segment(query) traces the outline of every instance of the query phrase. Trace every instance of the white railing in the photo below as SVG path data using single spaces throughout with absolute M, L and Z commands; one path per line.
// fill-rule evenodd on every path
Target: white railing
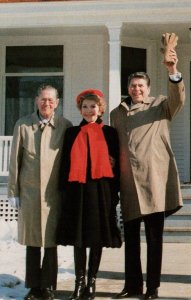
M 10 157 L 11 148 L 12 142 L 12 136 L 0 136 L 0 176 L 8 176 L 9 165 Z

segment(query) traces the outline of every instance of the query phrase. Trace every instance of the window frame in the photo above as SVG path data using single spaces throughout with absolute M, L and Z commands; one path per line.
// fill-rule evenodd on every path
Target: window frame
M 50 77 L 62 76 L 63 78 L 63 88 L 62 86 L 63 92 L 62 98 L 63 100 L 63 105 L 62 109 L 63 111 L 64 103 L 64 79 L 65 81 L 64 72 L 64 55 L 65 49 L 64 44 L 59 44 L 55 42 L 56 43 L 46 44 L 37 43 L 31 44 L 27 44 L 14 45 L 16 44 L 10 45 L 6 45 L 0 46 L 0 53 L 4 59 L 2 60 L 3 62 L 0 67 L 0 77 L 1 75 L 0 81 L 2 86 L 1 91 L 2 91 L 1 95 L 2 103 L 2 107 L 0 115 L 1 116 L 0 131 L 0 135 L 5 135 L 5 130 L 6 126 L 5 122 L 6 118 L 6 109 L 5 111 L 6 103 L 6 79 L 9 77 L 30 77 L 34 76 L 39 77 L 43 77 L 41 76 L 47 77 L 52 76 Z M 7 74 L 6 69 L 6 48 L 9 47 L 14 47 L 16 46 L 24 47 L 37 46 L 61 46 L 63 49 L 63 59 L 62 72 L 33 72 L 21 72 L 17 73 L 13 72 L 12 73 L 8 72 Z

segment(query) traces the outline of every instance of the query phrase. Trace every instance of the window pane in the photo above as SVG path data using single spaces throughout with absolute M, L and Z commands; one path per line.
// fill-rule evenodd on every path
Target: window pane
M 5 118 L 5 135 L 12 135 L 15 123 L 19 118 L 25 115 L 29 114 L 33 112 L 35 108 L 34 101 L 38 87 L 43 84 L 51 85 L 58 89 L 60 101 L 57 109 L 57 113 L 62 114 L 63 108 L 62 110 L 63 104 L 63 76 L 41 76 L 37 77 L 37 76 L 33 77 L 6 77 L 6 95 Z
M 38 72 L 63 72 L 63 46 L 16 46 L 14 47 L 6 47 L 6 73 L 20 73 L 27 72 L 25 73 Z

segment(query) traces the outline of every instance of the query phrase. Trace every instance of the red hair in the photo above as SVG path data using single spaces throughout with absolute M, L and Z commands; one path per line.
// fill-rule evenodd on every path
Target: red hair
M 101 115 L 105 112 L 106 108 L 106 103 L 103 92 L 102 91 L 94 89 L 89 89 L 81 92 L 76 98 L 77 106 L 79 110 L 81 110 L 82 104 L 85 99 L 88 100 L 94 100 L 98 104 Z

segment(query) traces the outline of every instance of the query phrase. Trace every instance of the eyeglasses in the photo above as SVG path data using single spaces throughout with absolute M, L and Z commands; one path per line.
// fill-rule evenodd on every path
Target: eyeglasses
M 55 102 L 55 100 L 53 99 L 40 99 L 40 102 L 44 104 L 47 102 L 49 103 L 47 104 L 54 104 Z

